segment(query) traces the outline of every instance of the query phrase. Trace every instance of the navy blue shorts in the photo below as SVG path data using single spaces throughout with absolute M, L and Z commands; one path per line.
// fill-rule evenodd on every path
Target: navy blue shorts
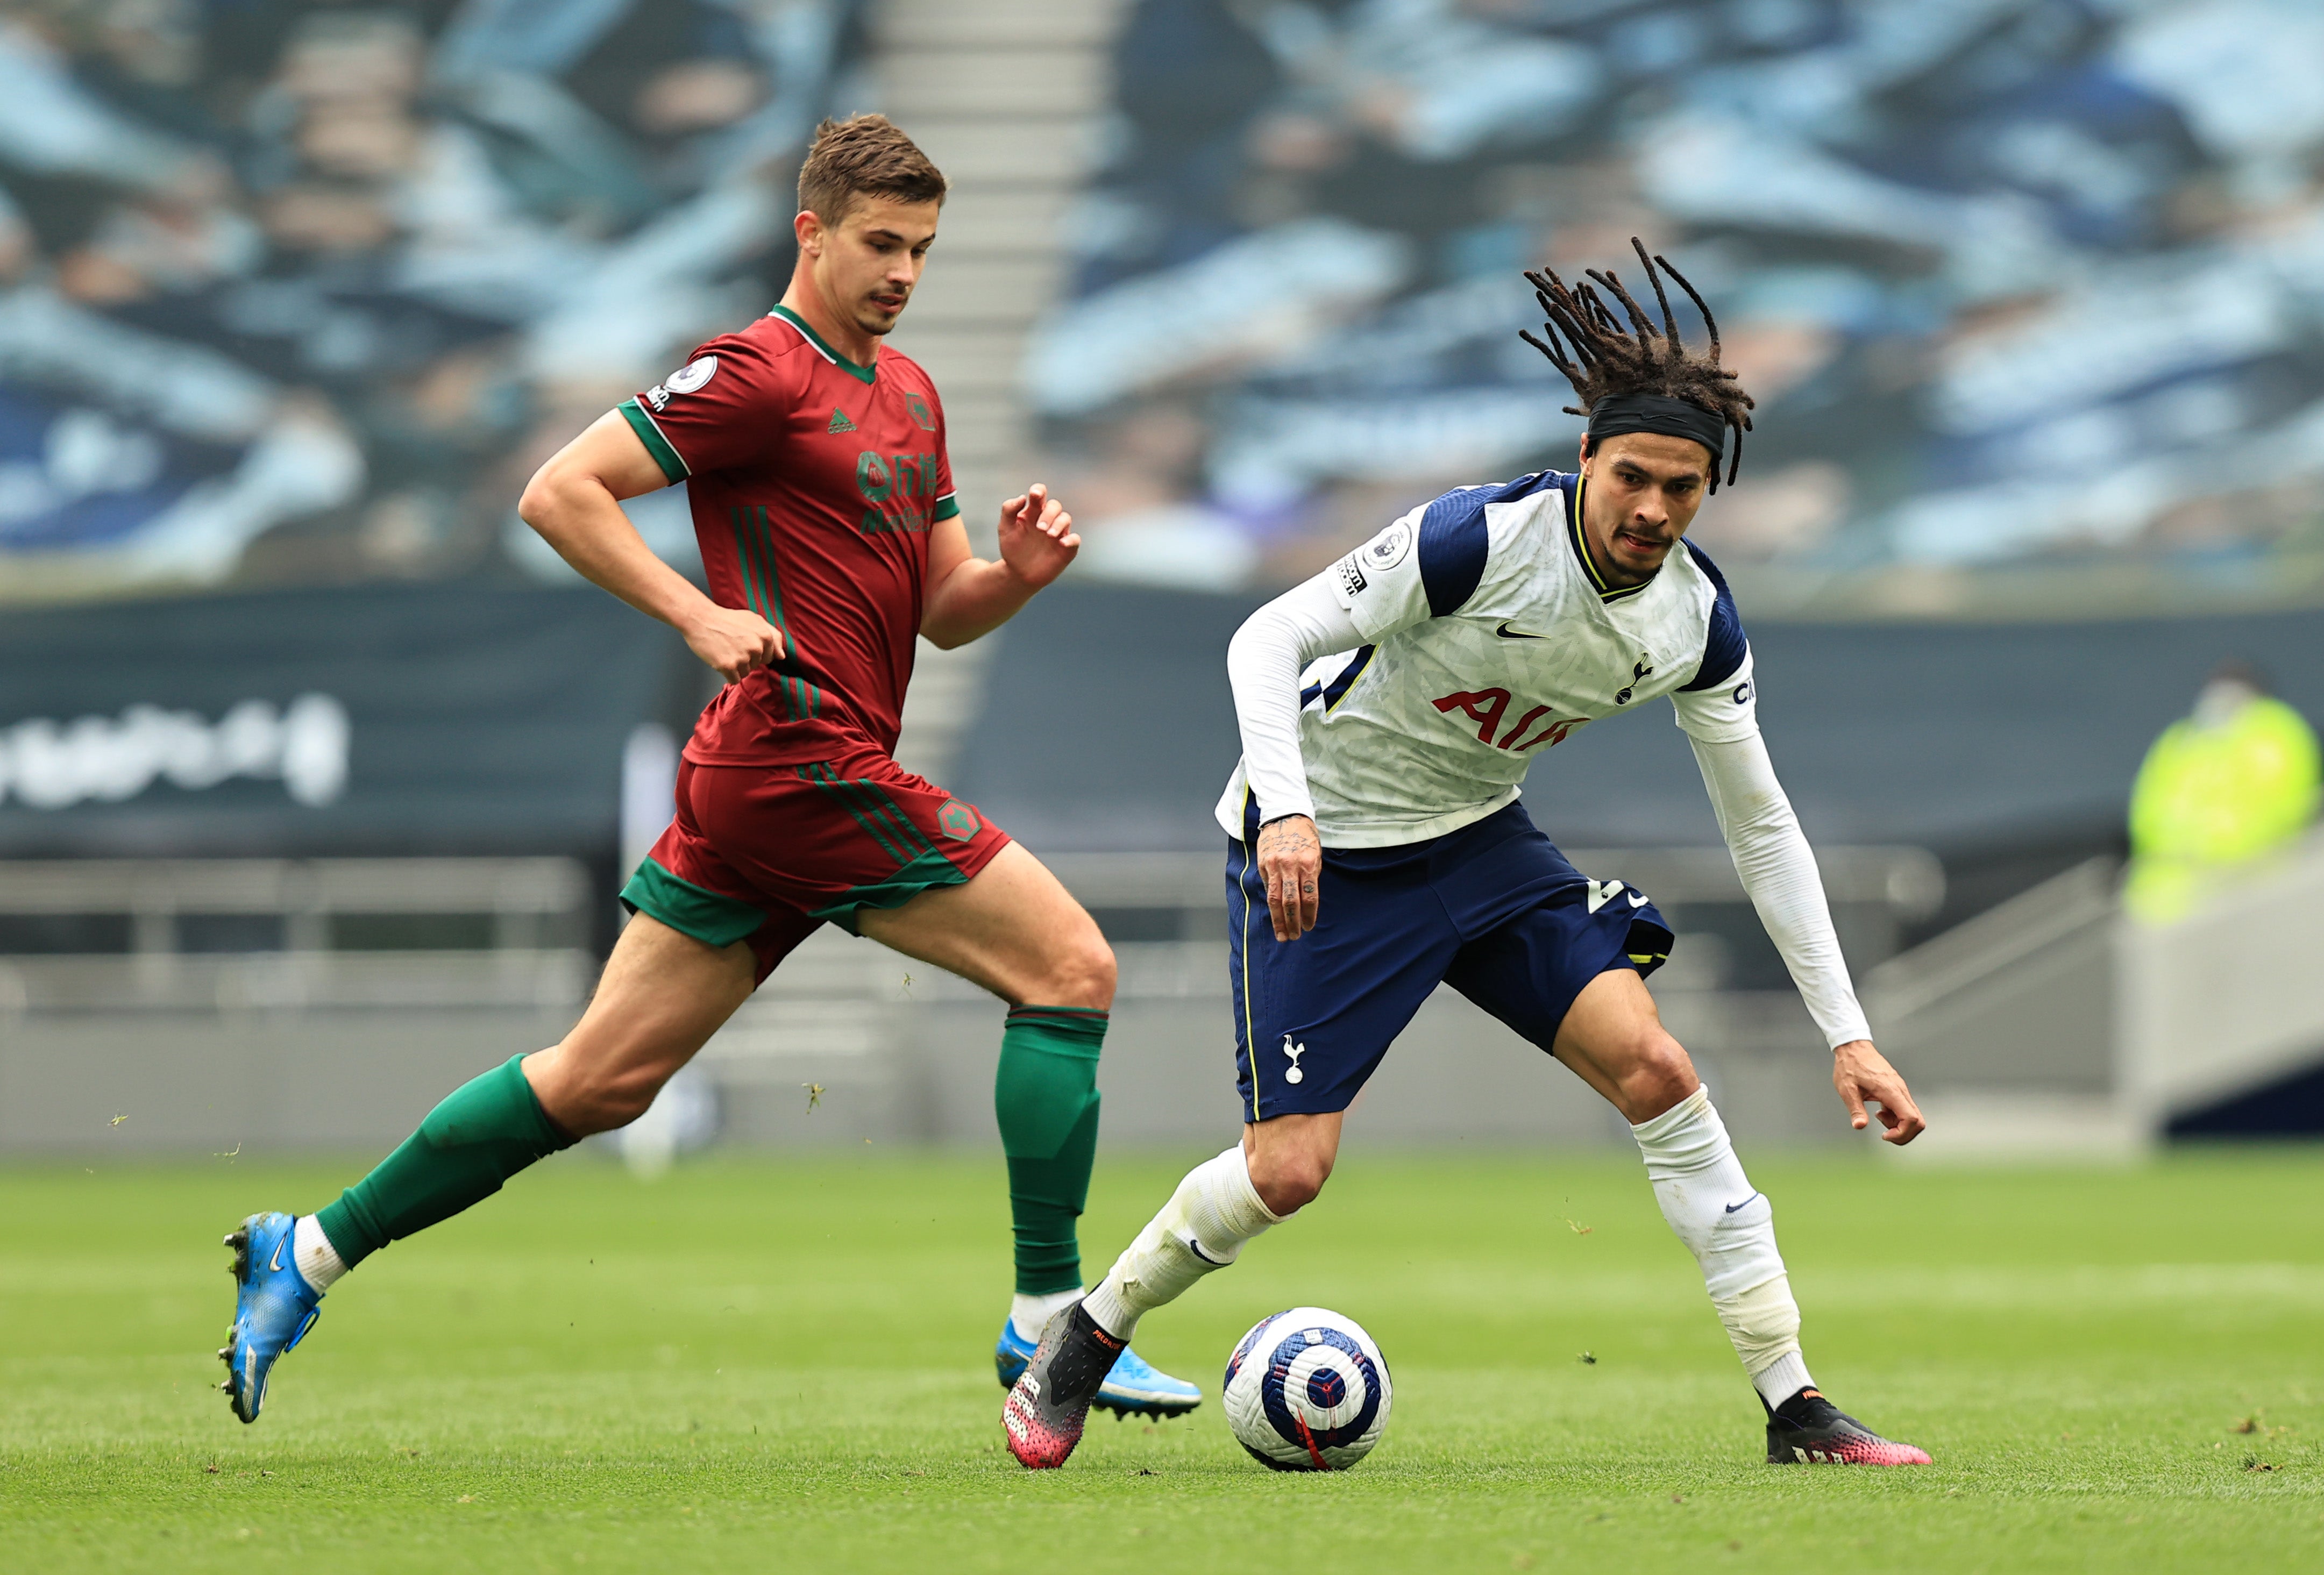
M 1618 880 L 1592 881 L 1582 876 L 1515 802 L 1476 824 L 1432 841 L 1390 848 L 1323 851 L 1318 926 L 1291 944 L 1276 941 L 1253 846 L 1258 827 L 1247 821 L 1244 840 L 1230 842 L 1226 878 L 1239 1090 L 1247 1120 L 1345 1110 L 1401 1031 L 1440 982 L 1448 983 L 1545 1052 L 1577 994 L 1598 974 L 1620 966 L 1648 975 L 1667 957 L 1674 935 L 1649 899 Z

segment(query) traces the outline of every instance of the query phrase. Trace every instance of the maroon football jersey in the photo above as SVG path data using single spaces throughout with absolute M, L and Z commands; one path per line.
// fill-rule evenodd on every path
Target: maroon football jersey
M 932 381 L 914 361 L 889 348 L 865 367 L 840 356 L 796 315 L 780 307 L 744 329 L 702 344 L 681 370 L 618 407 L 672 484 L 685 481 L 712 598 L 723 606 L 756 611 L 784 633 L 787 659 L 725 687 L 702 715 L 684 755 L 700 765 L 757 765 L 829 760 L 864 738 L 892 752 L 922 612 L 930 527 L 958 513 L 946 456 L 943 410 Z

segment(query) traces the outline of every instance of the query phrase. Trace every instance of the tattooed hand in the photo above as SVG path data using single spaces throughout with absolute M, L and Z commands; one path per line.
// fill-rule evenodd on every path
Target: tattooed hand
M 1276 938 L 1280 942 L 1291 942 L 1317 925 L 1322 849 L 1316 827 L 1310 817 L 1294 815 L 1268 824 L 1258 833 L 1257 853 Z

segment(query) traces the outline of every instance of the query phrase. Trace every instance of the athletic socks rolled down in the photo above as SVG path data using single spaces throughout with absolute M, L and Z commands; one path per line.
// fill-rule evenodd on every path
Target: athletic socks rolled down
M 1711 1301 L 1748 1374 L 1771 1406 L 1812 1383 L 1799 1349 L 1799 1316 L 1775 1236 L 1771 1204 L 1748 1181 L 1706 1090 L 1699 1088 L 1672 1110 L 1632 1128 L 1665 1220 L 1699 1261 Z
M 1127 1342 L 1143 1313 L 1176 1299 L 1202 1276 L 1235 1260 L 1244 1243 L 1281 1220 L 1266 1208 L 1252 1185 L 1240 1144 L 1190 1171 L 1160 1212 L 1142 1230 L 1084 1303 L 1101 1329 Z

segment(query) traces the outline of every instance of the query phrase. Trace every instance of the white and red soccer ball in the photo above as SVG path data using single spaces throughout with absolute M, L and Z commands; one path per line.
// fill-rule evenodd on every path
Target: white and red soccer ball
M 1377 1344 L 1355 1321 L 1327 1310 L 1305 1306 L 1273 1314 L 1251 1329 L 1234 1348 L 1226 1370 L 1222 1402 L 1231 1431 L 1249 1453 L 1271 1469 L 1280 1470 L 1338 1470 L 1356 1465 L 1378 1443 L 1389 1414 L 1392 1386 L 1387 1364 Z

